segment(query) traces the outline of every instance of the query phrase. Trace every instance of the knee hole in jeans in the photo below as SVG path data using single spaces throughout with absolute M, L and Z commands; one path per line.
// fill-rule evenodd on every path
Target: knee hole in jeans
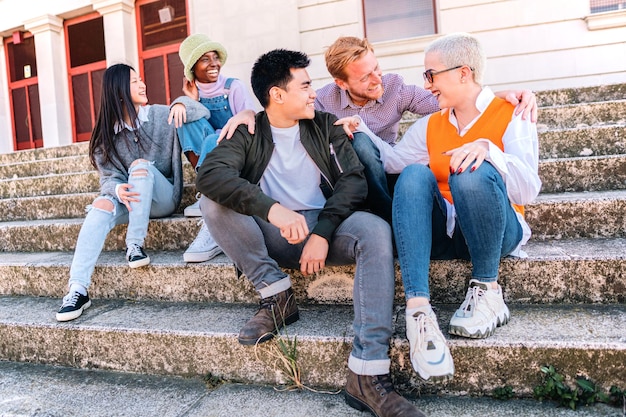
M 100 198 L 96 200 L 91 204 L 91 209 L 94 209 L 102 211 L 110 214 L 113 213 L 114 207 L 114 205 L 109 199 L 105 198 Z
M 147 177 L 148 175 L 148 171 L 145 169 L 137 169 L 131 173 L 131 177 L 135 178 L 140 177 Z

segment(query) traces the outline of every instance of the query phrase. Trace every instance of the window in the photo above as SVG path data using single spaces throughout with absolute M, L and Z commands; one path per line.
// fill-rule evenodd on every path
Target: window
M 364 0 L 363 5 L 366 36 L 370 42 L 377 42 L 435 34 L 437 30 L 435 15 L 435 0 Z
M 70 98 L 70 103 L 72 110 L 72 123 L 74 141 L 89 141 L 99 110 L 102 80 L 106 65 L 106 60 L 103 18 L 97 14 L 91 14 L 78 18 L 69 20 L 65 22 L 68 57 Z
M 182 94 L 183 66 L 178 55 L 179 45 L 188 34 L 187 19 L 187 13 L 185 0 L 137 0 L 135 6 L 137 11 L 139 53 L 139 70 L 147 86 L 147 93 L 150 103 L 157 104 L 168 104 L 174 99 Z
M 38 148 L 43 146 L 43 142 L 37 72 L 37 67 L 34 38 L 27 33 L 23 40 L 18 43 L 13 43 L 8 37 L 5 41 L 6 58 L 9 71 L 9 90 L 12 119 L 14 150 L 18 150 Z
M 609 11 L 622 10 L 626 10 L 626 0 L 590 0 L 590 5 L 591 13 L 600 13 Z

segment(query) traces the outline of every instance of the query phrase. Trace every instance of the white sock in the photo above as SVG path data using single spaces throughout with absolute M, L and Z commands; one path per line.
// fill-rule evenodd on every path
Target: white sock
M 87 289 L 83 286 L 79 284 L 75 283 L 71 283 L 69 291 L 70 293 L 74 292 L 78 292 L 82 295 L 86 296 L 87 294 Z
M 427 304 L 429 305 L 414 307 L 416 308 L 407 308 L 406 311 L 406 316 L 408 317 L 412 317 L 415 313 L 420 312 L 422 312 L 428 315 L 432 313 L 432 308 L 430 304 Z

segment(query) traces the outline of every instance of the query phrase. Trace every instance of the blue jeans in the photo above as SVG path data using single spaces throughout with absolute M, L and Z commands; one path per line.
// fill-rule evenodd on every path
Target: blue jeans
M 354 317 L 353 326 L 355 334 L 349 365 L 353 372 L 364 375 L 385 374 L 389 372 L 390 360 L 388 354 L 389 342 L 392 332 L 392 314 L 394 290 L 394 269 L 390 226 L 381 219 L 369 213 L 355 212 L 341 223 L 334 233 L 326 261 L 326 265 L 343 265 L 356 263 L 353 292 L 354 306 Z M 224 252 L 249 279 L 263 299 L 291 287 L 290 278 L 280 267 L 299 269 L 299 260 L 305 242 L 291 246 L 281 235 L 278 228 L 256 217 L 241 214 L 222 206 L 203 196 L 200 201 L 201 211 L 211 234 Z M 299 211 L 305 217 L 310 230 L 317 222 L 319 210 Z
M 393 205 L 393 227 L 405 291 L 406 298 L 421 297 L 431 298 L 428 284 L 430 259 L 466 259 L 472 261 L 472 277 L 484 282 L 497 281 L 500 259 L 513 251 L 522 239 L 522 229 L 507 196 L 506 188 L 501 176 L 491 164 L 484 162 L 474 172 L 466 171 L 458 175 L 449 175 L 449 183 L 456 210 L 456 223 L 452 239 L 446 233 L 446 206 L 432 171 L 427 166 L 416 164 L 406 167 L 401 174 L 395 187 Z
M 120 203 L 117 199 L 109 196 L 98 196 L 95 201 L 105 198 L 113 203 L 113 208 L 111 212 L 91 206 L 87 206 L 87 215 L 80 230 L 70 270 L 69 284 L 76 283 L 88 288 L 91 283 L 91 279 L 97 259 L 101 252 L 108 234 L 116 225 L 128 223 L 126 238 L 126 245 L 135 244 L 142 246 L 147 233 L 149 218 L 165 217 L 170 215 L 176 210 L 176 203 L 173 198 L 173 186 L 151 162 L 141 162 L 129 169 L 128 183 L 132 185 L 132 191 L 139 193 L 140 202 L 130 202 L 131 209 L 130 213 L 124 204 Z M 146 170 L 147 176 L 135 172 L 139 170 Z
M 368 195 L 366 201 L 366 205 L 372 212 L 385 220 L 390 224 L 392 223 L 392 195 L 393 185 L 399 176 L 391 174 L 386 174 L 380 157 L 380 153 L 378 148 L 366 134 L 361 132 L 356 132 L 352 141 L 353 147 L 360 161 L 365 168 L 364 172 L 368 185 Z
M 198 156 L 198 161 L 195 167 L 197 171 L 205 158 L 205 156 L 217 146 L 217 140 L 219 136 L 218 130 L 222 129 L 225 124 L 233 115 L 228 100 L 228 95 L 219 95 L 221 96 L 210 98 L 201 98 L 200 103 L 204 105 L 210 112 L 210 117 L 208 120 L 203 118 L 193 122 L 184 123 L 177 131 L 183 153 L 192 152 Z

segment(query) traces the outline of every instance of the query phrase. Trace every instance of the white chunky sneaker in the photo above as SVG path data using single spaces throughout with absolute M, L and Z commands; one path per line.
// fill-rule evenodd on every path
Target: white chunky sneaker
M 199 201 L 196 201 L 195 203 L 191 205 L 186 207 L 184 210 L 184 216 L 189 217 L 201 217 L 202 215 L 199 205 Z
M 510 312 L 503 299 L 502 288 L 498 285 L 498 289 L 492 289 L 489 283 L 483 283 L 475 279 L 470 280 L 465 300 L 453 316 L 450 322 L 449 329 L 449 333 L 454 335 L 472 338 L 485 338 L 495 333 L 495 328 L 507 324 L 510 318 Z
M 223 252 L 212 237 L 206 225 L 203 220 L 198 223 L 202 225 L 197 236 L 186 251 L 183 256 L 185 262 L 201 262 L 208 261 Z
M 454 372 L 454 365 L 453 360 L 445 339 L 439 327 L 436 316 L 431 307 L 427 306 L 428 312 L 418 311 L 413 314 L 406 314 L 406 333 L 410 346 L 410 357 L 413 367 L 422 379 L 438 382 L 452 379 Z

